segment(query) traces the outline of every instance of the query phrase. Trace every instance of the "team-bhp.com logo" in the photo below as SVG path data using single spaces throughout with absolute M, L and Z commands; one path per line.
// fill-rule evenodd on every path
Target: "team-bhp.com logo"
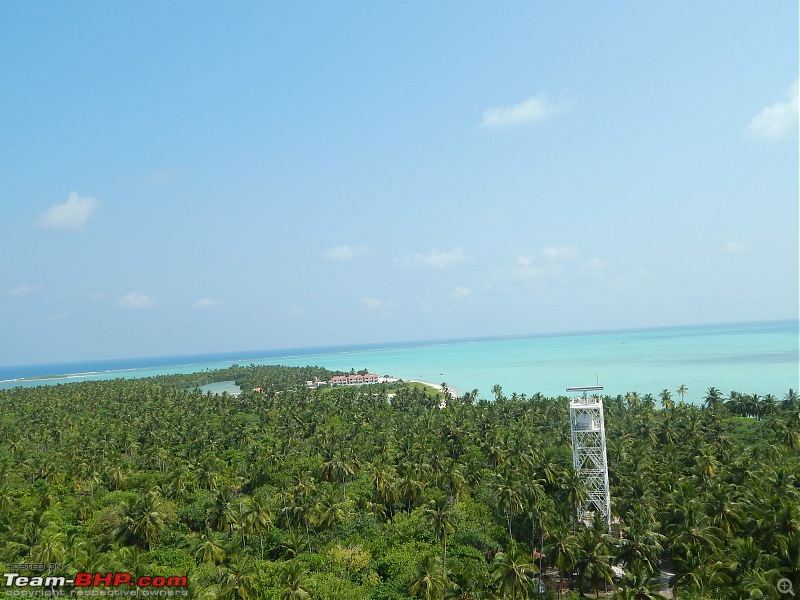
M 128 573 L 122 572 L 99 573 L 79 572 L 72 578 L 52 575 L 36 576 L 23 576 L 18 573 L 4 573 L 6 596 L 153 596 L 158 597 L 187 596 L 187 576 L 149 576 L 135 577 Z M 63 588 L 73 588 L 68 590 Z

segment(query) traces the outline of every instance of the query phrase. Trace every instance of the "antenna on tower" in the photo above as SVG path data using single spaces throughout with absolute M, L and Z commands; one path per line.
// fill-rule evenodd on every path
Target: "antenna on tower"
M 599 511 L 604 518 L 608 531 L 611 532 L 611 513 L 603 407 L 599 392 L 603 387 L 599 386 L 567 388 L 567 392 L 575 392 L 579 394 L 574 397 L 569 406 L 574 469 L 583 482 L 587 493 L 587 499 L 577 507 L 577 517 L 579 521 L 586 521 L 588 514 L 594 510 Z M 590 397 L 589 392 L 595 392 Z

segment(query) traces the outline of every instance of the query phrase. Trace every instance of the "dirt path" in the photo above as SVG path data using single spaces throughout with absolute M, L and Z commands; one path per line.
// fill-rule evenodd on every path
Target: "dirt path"
M 675 598 L 669 586 L 670 579 L 675 575 L 674 568 L 666 561 L 662 560 L 660 563 L 660 572 L 658 581 L 661 586 L 659 594 L 665 598 L 671 599 Z

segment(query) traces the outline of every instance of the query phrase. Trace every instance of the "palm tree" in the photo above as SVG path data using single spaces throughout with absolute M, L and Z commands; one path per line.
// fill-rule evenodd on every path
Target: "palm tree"
M 578 582 L 581 587 L 588 582 L 596 594 L 598 598 L 600 585 L 606 585 L 612 583 L 611 558 L 604 534 L 600 534 L 595 530 L 585 529 L 579 539 L 579 545 L 576 560 L 576 567 L 578 578 Z
M 712 524 L 722 530 L 726 535 L 739 532 L 743 518 L 743 503 L 736 500 L 729 486 L 724 486 L 720 485 L 715 487 L 710 490 L 710 494 L 705 503 L 705 512 L 711 519 Z
M 114 531 L 115 537 L 124 541 L 131 541 L 135 544 L 145 546 L 151 551 L 152 542 L 165 527 L 164 518 L 164 512 L 166 508 L 166 503 L 155 491 L 151 491 L 136 501 L 123 503 L 121 521 Z
M 284 510 L 289 523 L 302 526 L 306 537 L 306 544 L 309 552 L 311 552 L 311 526 L 318 522 L 318 509 L 319 505 L 316 494 L 316 484 L 313 478 L 307 477 L 296 478 L 296 483 L 291 492 L 292 496 L 290 503 Z
M 800 403 L 797 392 L 791 388 L 790 388 L 788 392 L 784 397 L 781 406 L 784 410 L 789 411 L 794 410 Z
M 799 445 L 800 437 L 797 430 L 789 426 L 782 420 L 778 418 L 772 418 L 770 421 L 770 427 L 775 435 L 776 440 L 786 445 L 789 449 L 794 450 Z
M 214 466 L 204 466 L 200 468 L 197 477 L 197 483 L 202 489 L 210 491 L 217 491 L 220 480 L 220 474 L 215 464 Z
M 517 483 L 498 474 L 495 484 L 494 493 L 495 502 L 506 517 L 509 539 L 510 543 L 514 543 L 511 525 L 512 519 L 523 511 L 525 500 L 523 491 Z
M 215 583 L 206 585 L 201 584 L 197 578 L 191 578 L 189 581 L 188 593 L 189 597 L 199 600 L 217 600 L 220 595 L 220 585 Z
M 564 501 L 573 511 L 584 505 L 588 498 L 588 494 L 583 480 L 576 470 L 570 466 L 568 470 L 562 474 L 560 487 Z M 578 514 L 574 511 L 573 515 Z
M 126 571 L 131 574 L 134 581 L 149 572 L 150 566 L 147 559 L 147 554 L 137 546 L 123 546 L 110 553 L 106 558 L 109 571 Z
M 346 498 L 346 483 L 348 478 L 356 474 L 358 471 L 359 462 L 356 456 L 352 454 L 348 454 L 341 450 L 337 450 L 333 454 L 330 459 L 323 463 L 323 479 L 327 480 L 330 478 L 340 480 L 342 484 L 342 499 Z
M 398 491 L 401 498 L 405 500 L 407 512 L 411 513 L 412 506 L 422 491 L 423 487 L 423 483 L 420 479 L 421 477 L 409 469 L 407 473 L 400 479 L 398 486 Z
M 665 536 L 653 531 L 636 528 L 625 532 L 619 543 L 618 556 L 628 567 L 632 571 L 638 572 L 642 571 L 651 574 L 656 572 L 659 567 L 659 559 L 663 550 L 663 544 L 666 540 Z
M 115 465 L 107 467 L 106 471 L 110 482 L 114 490 L 124 489 L 126 481 L 126 474 L 121 465 L 116 463 Z
M 659 593 L 660 585 L 657 581 L 651 581 L 652 572 L 644 568 L 639 568 L 627 572 L 618 586 L 617 591 L 614 597 L 620 600 L 663 600 L 664 596 Z
M 448 498 L 441 494 L 431 499 L 422 511 L 427 521 L 433 526 L 435 534 L 442 544 L 443 549 L 442 560 L 442 571 L 446 574 L 447 535 L 456 531 L 456 515 L 453 506 Z
M 749 394 L 744 396 L 742 404 L 745 416 L 750 417 L 758 416 L 758 410 L 759 396 L 756 394 Z
M 224 600 L 252 600 L 256 598 L 255 583 L 256 572 L 248 558 L 242 555 L 238 555 L 229 562 L 227 568 L 220 568 L 219 579 L 220 585 L 219 590 L 220 594 L 219 597 Z
M 448 581 L 442 566 L 434 556 L 428 555 L 415 565 L 412 582 L 408 589 L 409 594 L 417 598 L 425 600 L 437 600 L 442 598 L 447 587 Z
M 777 399 L 771 394 L 767 394 L 760 400 L 758 406 L 758 410 L 759 418 L 766 416 L 771 415 L 775 413 L 777 403 Z
M 674 408 L 674 403 L 671 398 L 671 394 L 668 389 L 664 388 L 660 394 L 662 408 L 666 410 Z
M 226 529 L 232 533 L 234 525 L 238 524 L 237 507 L 236 499 L 231 489 L 226 486 L 217 492 L 215 496 L 213 505 L 208 510 L 208 523 L 218 531 Z
M 499 552 L 495 557 L 493 564 L 492 578 L 500 593 L 502 598 L 509 598 L 514 599 L 519 598 L 528 599 L 533 590 L 535 582 L 534 576 L 538 571 L 529 554 L 512 544 L 511 548 L 506 552 Z
M 704 407 L 710 410 L 715 411 L 720 408 L 723 404 L 722 396 L 720 391 L 715 387 L 709 387 L 704 400 Z
M 492 392 L 495 396 L 495 402 L 499 402 L 506 399 L 505 398 L 503 394 L 503 391 L 501 386 L 497 384 L 496 384 L 492 386 L 491 390 Z
M 685 396 L 688 392 L 688 388 L 683 384 L 681 384 L 677 390 L 676 392 L 681 396 L 681 402 L 683 402 Z
M 723 545 L 724 534 L 722 530 L 709 524 L 709 519 L 704 515 L 693 515 L 693 509 L 689 508 L 684 514 L 681 520 L 666 527 L 666 531 L 672 548 L 672 560 L 685 572 L 691 571 L 717 553 Z
M 695 462 L 701 473 L 705 477 L 709 479 L 715 475 L 720 464 L 710 449 L 707 447 L 699 450 L 699 454 L 695 460 Z
M 73 535 L 68 542 L 69 549 L 68 560 L 72 568 L 82 572 L 91 572 L 108 571 L 104 564 L 104 556 L 99 550 L 95 544 L 79 538 Z
M 443 395 L 442 404 L 446 406 L 451 399 L 451 392 L 446 383 L 442 382 L 440 385 L 440 389 Z
M 753 538 L 749 537 L 734 539 L 728 548 L 728 552 L 722 562 L 730 578 L 733 586 L 739 586 L 743 584 L 757 582 L 759 573 L 766 573 L 772 570 L 778 563 L 777 557 L 762 550 Z
M 458 462 L 448 458 L 444 468 L 444 481 L 447 485 L 447 488 L 452 496 L 458 499 L 461 492 L 467 484 L 467 480 L 462 471 Z
M 546 554 L 550 565 L 558 570 L 560 579 L 564 579 L 566 575 L 571 575 L 575 566 L 578 549 L 577 538 L 563 529 L 552 536 L 552 541 L 546 548 Z M 559 586 L 559 598 L 561 595 L 561 586 Z
M 209 563 L 215 565 L 221 564 L 227 557 L 227 552 L 224 546 L 219 533 L 213 531 L 207 528 L 200 536 L 199 543 L 194 553 L 195 558 L 202 563 Z
M 286 555 L 293 558 L 299 555 L 303 550 L 306 545 L 306 541 L 302 537 L 300 533 L 295 529 L 290 529 L 288 534 L 281 544 L 286 553 Z
M 706 563 L 700 563 L 691 569 L 678 573 L 676 577 L 676 589 L 678 593 L 677 597 L 682 600 L 718 600 L 722 595 L 722 588 L 728 587 L 730 580 L 723 570 L 722 565 L 719 561 L 710 561 Z
M 245 516 L 245 520 L 246 528 L 250 531 L 258 534 L 260 542 L 261 554 L 261 559 L 263 560 L 264 549 L 263 546 L 263 532 L 271 529 L 274 525 L 272 514 L 266 504 L 260 497 L 257 496 L 252 498 Z
M 310 594 L 304 587 L 306 584 L 306 579 L 303 567 L 299 562 L 292 561 L 287 563 L 282 573 L 280 581 L 281 585 L 280 600 L 305 600 L 310 598 Z
M 370 479 L 375 491 L 376 499 L 384 504 L 391 519 L 393 516 L 393 506 L 397 498 L 397 476 L 393 468 L 376 462 L 371 468 Z
M 192 482 L 192 472 L 189 466 L 185 464 L 182 464 L 177 467 L 169 474 L 166 486 L 167 495 L 171 498 L 182 501 L 188 498 Z
M 556 510 L 555 504 L 551 498 L 545 494 L 543 487 L 535 481 L 534 483 L 527 486 L 526 493 L 528 508 L 527 513 L 531 523 L 531 547 L 536 549 L 536 532 L 538 531 L 539 542 L 538 547 L 542 554 L 544 545 L 549 536 L 549 530 L 554 521 Z
M 33 562 L 46 564 L 61 563 L 66 555 L 66 550 L 65 543 L 68 537 L 54 524 L 49 524 L 43 531 L 38 541 L 30 550 L 30 555 Z
M 794 584 L 796 590 L 800 585 L 800 532 L 794 532 L 785 537 L 782 541 L 778 553 L 778 568 L 783 577 L 789 578 Z
M 347 514 L 347 502 L 334 496 L 333 493 L 327 493 L 321 500 L 319 504 L 319 524 L 327 528 L 333 528 L 345 521 Z
M 640 404 L 640 398 L 638 392 L 628 392 L 625 397 L 625 399 L 629 408 L 638 408 Z

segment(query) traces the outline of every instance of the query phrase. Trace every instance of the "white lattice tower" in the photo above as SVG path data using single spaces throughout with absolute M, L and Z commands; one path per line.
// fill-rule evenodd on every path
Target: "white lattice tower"
M 611 514 L 606 445 L 603 410 L 603 405 L 598 393 L 603 387 L 566 388 L 568 392 L 577 392 L 582 393 L 570 402 L 570 423 L 572 436 L 573 464 L 575 470 L 584 484 L 588 499 L 577 507 L 577 516 L 579 521 L 587 521 L 587 513 L 598 510 L 605 519 L 607 530 L 611 531 Z M 591 397 L 588 392 L 595 392 Z

